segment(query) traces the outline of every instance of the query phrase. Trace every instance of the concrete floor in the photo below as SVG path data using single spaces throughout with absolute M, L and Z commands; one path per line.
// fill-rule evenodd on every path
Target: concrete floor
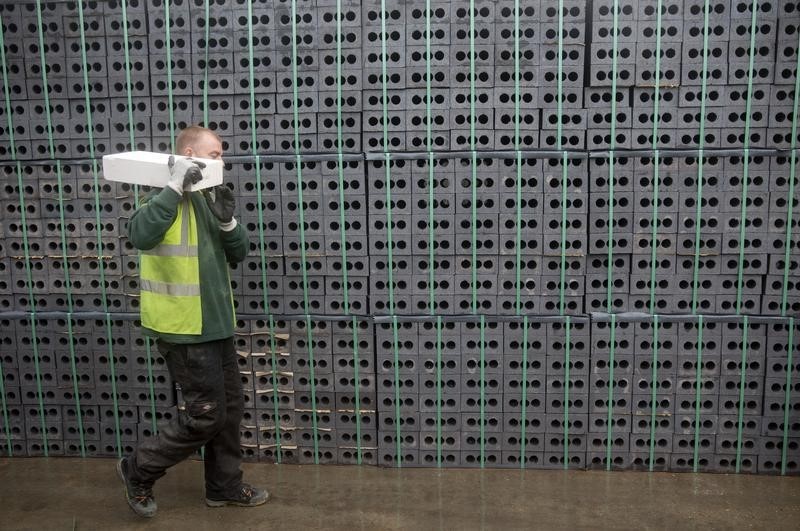
M 315 529 L 600 529 L 800 529 L 800 478 L 698 474 L 484 470 L 386 469 L 370 467 L 308 466 L 245 464 L 245 480 L 268 487 L 274 499 L 259 508 L 208 508 L 203 504 L 202 463 L 191 461 L 176 466 L 154 488 L 160 513 L 150 521 L 133 515 L 126 503 L 111 459 L 0 459 L 0 530 L 164 529 L 178 530 Z

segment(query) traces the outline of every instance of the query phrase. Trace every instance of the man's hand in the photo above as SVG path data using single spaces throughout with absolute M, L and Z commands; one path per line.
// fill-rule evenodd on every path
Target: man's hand
M 176 158 L 170 154 L 168 165 L 170 172 L 170 178 L 167 185 L 180 195 L 182 195 L 185 188 L 198 182 L 203 178 L 201 169 L 205 167 L 205 163 L 188 158 Z
M 222 230 L 226 231 L 231 230 L 236 226 L 233 217 L 235 206 L 235 199 L 231 190 L 223 185 L 214 187 L 210 190 L 204 190 L 203 194 L 210 209 L 216 218 L 220 221 Z

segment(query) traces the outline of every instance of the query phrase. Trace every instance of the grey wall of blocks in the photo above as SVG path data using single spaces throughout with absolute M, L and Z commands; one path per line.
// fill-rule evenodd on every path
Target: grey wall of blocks
M 127 452 L 174 412 L 175 393 L 163 360 L 138 328 L 138 256 L 126 238 L 126 223 L 145 191 L 102 180 L 101 155 L 135 149 L 169 152 L 180 127 L 200 122 L 222 134 L 226 152 L 226 182 L 238 196 L 238 215 L 252 236 L 251 254 L 230 273 L 239 319 L 236 336 L 247 406 L 241 434 L 245 459 L 272 462 L 432 466 L 623 469 L 797 474 L 800 461 L 800 364 L 797 354 L 800 301 L 797 159 L 799 2 L 782 0 L 449 1 L 255 0 L 110 0 L 2 3 L 0 161 L 0 455 L 112 456 Z

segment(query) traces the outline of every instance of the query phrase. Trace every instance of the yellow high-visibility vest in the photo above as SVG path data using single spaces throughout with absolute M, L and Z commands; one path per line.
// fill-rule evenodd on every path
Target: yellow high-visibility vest
M 202 315 L 200 291 L 197 224 L 194 210 L 187 193 L 178 206 L 176 219 L 167 231 L 161 243 L 151 250 L 142 251 L 140 265 L 140 304 L 142 325 L 154 331 L 171 334 L 198 335 L 202 334 Z

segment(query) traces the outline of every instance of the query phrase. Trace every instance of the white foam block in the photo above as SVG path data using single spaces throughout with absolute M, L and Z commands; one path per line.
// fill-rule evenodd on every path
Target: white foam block
M 106 180 L 156 187 L 164 187 L 168 183 L 170 176 L 168 165 L 169 154 L 140 151 L 132 151 L 103 156 L 103 175 Z M 202 171 L 203 179 L 190 187 L 189 191 L 195 191 L 219 185 L 223 183 L 223 162 L 219 160 L 192 158 L 206 164 Z M 188 158 L 176 155 L 175 157 Z

